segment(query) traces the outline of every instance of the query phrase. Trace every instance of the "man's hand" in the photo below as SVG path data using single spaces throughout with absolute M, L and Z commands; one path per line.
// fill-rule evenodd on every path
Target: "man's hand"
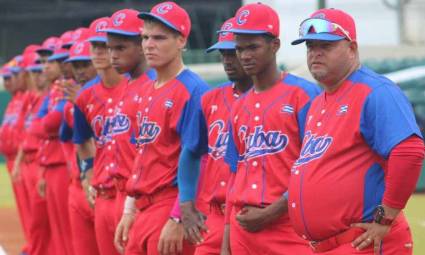
M 115 233 L 114 240 L 114 244 L 116 248 L 120 254 L 124 254 L 125 249 L 125 245 L 127 244 L 129 232 L 134 222 L 135 218 L 135 214 L 131 213 L 127 213 L 129 214 L 123 214 L 117 227 Z
M 182 253 L 183 248 L 184 230 L 183 225 L 176 222 L 170 219 L 166 223 L 162 229 L 158 245 L 158 252 L 162 255 L 177 255 Z
M 71 80 L 63 80 L 59 85 L 64 95 L 64 98 L 68 100 L 73 103 L 75 103 L 75 102 L 78 92 L 81 88 L 81 86 L 73 81 Z
M 87 200 L 91 208 L 94 208 L 95 200 L 97 193 L 96 195 L 96 190 L 91 186 L 88 179 L 83 179 L 82 181 L 81 179 L 81 184 L 85 193 L 86 197 Z
M 230 242 L 230 225 L 228 224 L 227 223 L 224 227 L 223 241 L 222 242 L 220 255 L 231 255 Z
M 37 190 L 40 196 L 43 198 L 45 197 L 46 189 L 46 182 L 44 178 L 40 178 L 37 184 Z
M 358 250 L 362 250 L 373 244 L 374 254 L 378 255 L 380 252 L 381 243 L 385 236 L 387 235 L 391 228 L 391 226 L 383 225 L 374 222 L 372 223 L 360 223 L 352 224 L 351 227 L 357 227 L 362 228 L 367 231 L 361 235 L 356 239 L 352 243 L 353 247 Z
M 265 228 L 269 224 L 280 218 L 283 214 L 287 213 L 287 200 L 283 196 L 268 206 L 264 208 L 254 207 L 250 206 L 246 206 L 241 209 L 236 216 L 236 219 L 242 228 L 249 232 L 257 232 Z
M 202 213 L 197 210 L 192 200 L 186 202 L 180 203 L 180 208 L 182 216 L 181 216 L 186 238 L 193 244 L 199 244 L 203 242 L 202 232 L 204 231 L 207 232 L 208 230 L 204 222 L 206 217 Z

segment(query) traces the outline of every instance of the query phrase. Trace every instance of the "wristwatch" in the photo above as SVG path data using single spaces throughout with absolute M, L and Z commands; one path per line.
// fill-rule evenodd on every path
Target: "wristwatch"
M 374 222 L 375 222 L 382 225 L 387 225 L 387 226 L 392 224 L 394 220 L 395 219 L 392 219 L 385 217 L 385 211 L 383 206 L 381 205 L 380 205 L 376 207 L 374 214 Z

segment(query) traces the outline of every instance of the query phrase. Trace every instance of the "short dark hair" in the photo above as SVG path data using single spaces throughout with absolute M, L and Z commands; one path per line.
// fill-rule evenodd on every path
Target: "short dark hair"
M 107 33 L 107 36 L 110 36 L 116 38 L 120 40 L 130 41 L 134 43 L 135 44 L 140 45 L 142 39 L 140 35 L 131 36 L 118 34 L 116 33 Z

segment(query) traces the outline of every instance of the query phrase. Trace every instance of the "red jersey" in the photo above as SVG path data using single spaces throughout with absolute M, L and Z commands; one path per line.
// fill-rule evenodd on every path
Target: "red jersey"
M 230 119 L 231 125 L 229 142 L 225 159 L 236 174 L 234 184 L 229 194 L 231 203 L 238 206 L 250 205 L 259 206 L 266 206 L 277 200 L 286 192 L 289 183 L 290 171 L 292 164 L 298 157 L 300 151 L 305 117 L 311 101 L 320 91 L 318 86 L 288 73 L 283 79 L 266 91 L 258 92 L 252 89 L 234 103 Z
M 189 137 L 187 131 L 189 130 L 188 126 L 195 110 L 195 106 L 199 103 L 200 97 L 208 88 L 205 82 L 196 74 L 186 69 L 180 73 L 177 77 L 159 88 L 154 88 L 154 81 L 146 82 L 143 87 L 144 92 L 141 96 L 138 108 L 136 124 L 137 130 L 134 141 L 138 149 L 138 153 L 135 161 L 132 175 L 127 184 L 127 190 L 129 194 L 134 196 L 146 194 L 152 194 L 164 188 L 176 185 L 177 170 L 178 160 L 181 148 L 181 143 Z
M 190 132 L 193 136 L 188 147 L 193 153 L 200 154 L 207 154 L 202 184 L 198 186 L 200 190 L 198 194 L 198 200 L 204 201 L 208 203 L 213 202 L 224 203 L 227 191 L 227 184 L 230 174 L 229 166 L 224 161 L 224 156 L 226 151 L 229 138 L 228 125 L 228 121 L 233 104 L 240 95 L 235 89 L 233 83 L 229 82 L 220 86 L 205 93 L 201 98 L 199 114 L 192 122 Z
M 308 113 L 303 144 L 299 157 L 294 164 L 291 173 L 291 184 L 289 188 L 289 213 L 295 229 L 298 234 L 309 240 L 324 240 L 348 229 L 352 223 L 372 221 L 374 210 L 381 202 L 385 188 L 386 163 L 391 149 L 403 140 L 412 135 L 422 137 L 415 121 L 411 105 L 398 87 L 389 80 L 373 72 L 363 66 L 351 75 L 334 93 L 323 93 L 314 100 Z
M 136 152 L 135 147 L 130 144 L 130 140 L 133 129 L 131 128 L 132 120 L 135 120 L 135 109 L 139 102 L 139 93 L 144 93 L 141 89 L 143 83 L 150 79 L 146 72 L 136 80 L 129 83 L 127 79 L 122 79 L 119 85 L 112 88 L 105 87 L 101 82 L 88 88 L 80 93 L 77 99 L 74 112 L 74 142 L 80 144 L 92 137 L 95 139 L 96 149 L 96 155 L 94 159 L 94 176 L 92 180 L 92 185 L 102 188 L 108 188 L 113 186 L 113 178 L 128 178 L 132 167 Z

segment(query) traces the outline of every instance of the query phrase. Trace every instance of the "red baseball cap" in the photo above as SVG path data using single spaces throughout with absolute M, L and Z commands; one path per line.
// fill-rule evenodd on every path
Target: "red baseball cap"
M 24 49 L 24 51 L 22 55 L 22 60 L 19 64 L 20 67 L 24 69 L 31 65 L 35 65 L 37 60 L 38 60 L 39 56 L 35 51 L 41 47 L 38 45 L 33 44 L 28 46 Z
M 35 52 L 31 52 L 26 54 L 23 56 L 23 68 L 25 68 L 25 70 L 32 72 L 39 71 L 37 72 L 42 71 L 42 65 L 38 63 L 39 57 L 39 55 Z
M 4 78 L 8 78 L 12 76 L 12 73 L 9 66 L 8 67 L 6 63 L 0 70 L 0 76 L 2 76 Z
M 236 19 L 233 17 L 224 22 L 221 28 L 218 32 L 219 37 L 218 38 L 218 42 L 206 50 L 207 53 L 211 52 L 215 50 L 234 50 L 236 45 L 234 39 L 234 34 L 228 31 L 235 27 L 235 25 Z
M 41 54 L 44 53 L 48 53 L 52 54 L 55 49 L 55 45 L 56 46 L 58 41 L 60 41 L 61 40 L 57 37 L 49 37 L 43 42 L 41 46 L 37 51 L 37 53 Z
M 111 16 L 109 26 L 105 29 L 100 31 L 108 33 L 121 35 L 128 36 L 140 36 L 140 29 L 143 25 L 143 21 L 138 18 L 139 12 L 135 10 L 131 9 L 124 9 L 116 12 Z
M 354 19 L 348 14 L 341 10 L 331 8 L 329 9 L 322 9 L 318 10 L 312 14 L 309 18 L 303 21 L 300 26 L 300 38 L 292 42 L 292 46 L 293 45 L 299 44 L 307 40 L 339 41 L 340 40 L 347 39 L 351 41 L 356 41 L 356 29 Z
M 87 40 L 90 42 L 105 42 L 107 41 L 105 32 L 102 32 L 110 26 L 110 18 L 108 17 L 102 17 L 95 20 L 91 23 L 89 28 L 90 32 L 90 36 Z
M 70 31 L 67 31 L 60 36 L 60 40 L 62 41 L 62 47 L 67 48 L 71 47 L 72 43 L 73 30 L 68 30 Z
M 62 42 L 59 40 L 55 46 L 55 49 L 52 55 L 47 58 L 47 60 L 48 62 L 65 60 L 69 55 L 69 50 L 65 48 L 62 48 Z
M 24 50 L 23 55 L 33 52 L 35 52 L 41 48 L 41 46 L 40 45 L 32 44 L 30 45 L 28 45 Z
M 22 70 L 20 66 L 23 59 L 23 57 L 22 55 L 18 55 L 14 57 L 8 64 L 9 67 L 11 72 L 14 73 L 18 73 Z
M 246 34 L 259 35 L 266 34 L 278 37 L 280 33 L 280 24 L 279 17 L 275 10 L 267 5 L 260 3 L 254 3 L 252 4 L 248 4 L 239 8 L 235 16 L 236 21 L 235 28 L 231 29 L 230 31 L 237 34 Z
M 72 37 L 71 46 L 76 42 L 78 41 L 85 40 L 90 36 L 90 31 L 89 29 L 84 27 L 80 27 L 73 32 Z
M 178 32 L 183 35 L 186 39 L 189 35 L 191 30 L 191 21 L 189 16 L 187 12 L 181 7 L 177 4 L 169 1 L 170 2 L 164 2 L 156 5 L 152 8 L 150 12 L 140 12 L 138 17 L 142 19 L 154 19 L 159 21 L 168 27 Z
M 74 44 L 70 49 L 69 53 L 69 57 L 65 62 L 85 61 L 91 61 L 90 52 L 90 42 L 86 41 L 79 41 L 75 43 Z

